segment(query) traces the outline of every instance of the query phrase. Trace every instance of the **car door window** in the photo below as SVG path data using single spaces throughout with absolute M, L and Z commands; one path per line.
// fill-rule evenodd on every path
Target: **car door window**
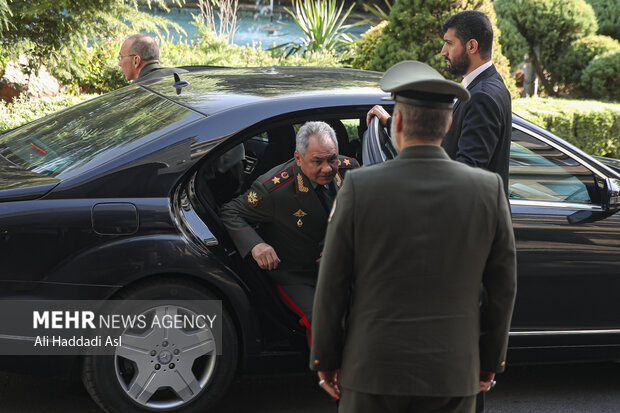
M 595 179 L 591 171 L 570 156 L 540 140 L 520 130 L 513 128 L 510 155 L 510 168 L 509 195 L 510 199 L 590 204 L 595 202 Z

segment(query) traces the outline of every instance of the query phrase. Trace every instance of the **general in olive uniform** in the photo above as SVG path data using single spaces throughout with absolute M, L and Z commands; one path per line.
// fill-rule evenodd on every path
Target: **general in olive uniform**
M 388 70 L 381 81 L 381 89 L 392 92 L 396 102 L 392 127 L 395 142 L 401 151 L 394 160 L 350 172 L 339 193 L 328 226 L 314 304 L 313 341 L 310 364 L 312 369 L 319 371 L 319 385 L 335 397 L 341 395 L 340 413 L 441 412 L 473 413 L 476 393 L 491 388 L 493 375 L 504 369 L 509 329 L 516 289 L 516 255 L 510 215 L 501 176 L 451 160 L 440 144 L 449 124 L 454 96 L 466 101 L 470 94 L 459 84 L 446 80 L 436 71 L 422 62 L 400 62 Z M 481 283 L 488 293 L 488 305 L 481 310 L 479 304 Z M 485 334 L 480 336 L 480 323 L 485 325 Z
M 268 270 L 281 297 L 289 307 L 299 315 L 302 323 L 310 331 L 313 299 L 319 261 L 322 251 L 329 210 L 337 192 L 343 184 L 343 172 L 358 166 L 356 159 L 338 156 L 337 141 L 333 128 L 323 122 L 309 122 L 301 127 L 297 135 L 295 158 L 272 169 L 257 179 L 246 193 L 234 199 L 222 207 L 220 216 L 241 255 L 251 254 L 261 268 Z

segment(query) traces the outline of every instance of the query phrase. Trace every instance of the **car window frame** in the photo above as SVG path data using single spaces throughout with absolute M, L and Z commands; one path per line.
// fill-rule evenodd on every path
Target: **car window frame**
M 594 167 L 585 159 L 567 148 L 559 144 L 553 140 L 524 126 L 518 124 L 513 121 L 512 128 L 527 134 L 531 137 L 538 140 L 563 153 L 580 164 L 592 173 L 595 179 L 594 183 L 600 195 L 600 183 L 604 181 L 607 177 Z M 597 210 L 598 211 L 602 210 L 602 206 L 601 199 L 596 200 L 596 202 L 588 203 L 550 201 L 518 199 L 509 199 L 510 205 L 533 206 L 543 206 L 560 208 L 579 209 Z

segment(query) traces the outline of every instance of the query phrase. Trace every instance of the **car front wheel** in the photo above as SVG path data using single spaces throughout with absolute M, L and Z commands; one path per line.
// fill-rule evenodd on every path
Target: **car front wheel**
M 218 341 L 210 328 L 188 328 L 181 325 L 167 328 L 137 326 L 125 329 L 120 337 L 122 344 L 116 347 L 113 355 L 89 355 L 84 358 L 82 377 L 86 388 L 97 403 L 109 413 L 168 412 L 190 413 L 207 411 L 224 393 L 234 377 L 237 364 L 238 350 L 237 338 L 234 322 L 223 307 L 221 313 L 221 336 Z M 163 319 L 167 316 L 193 319 L 201 310 L 194 304 L 218 298 L 201 285 L 190 281 L 172 278 L 134 286 L 123 292 L 111 304 L 119 306 L 123 303 L 131 303 L 133 313 L 145 320 Z

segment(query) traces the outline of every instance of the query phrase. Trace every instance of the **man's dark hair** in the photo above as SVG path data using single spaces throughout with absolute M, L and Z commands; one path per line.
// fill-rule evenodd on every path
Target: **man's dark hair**
M 486 58 L 490 58 L 492 53 L 493 33 L 493 29 L 490 20 L 484 12 L 468 10 L 457 13 L 444 21 L 442 25 L 442 29 L 444 34 L 451 28 L 455 28 L 455 35 L 461 42 L 463 46 L 471 39 L 477 40 L 481 57 Z
M 452 109 L 439 109 L 414 106 L 397 102 L 395 109 L 401 111 L 403 128 L 403 135 L 406 140 L 410 140 L 414 138 L 430 142 L 442 139 L 447 131 L 452 113 Z
M 141 57 L 142 60 L 146 62 L 159 60 L 159 50 L 156 41 L 151 37 L 147 35 L 143 34 L 136 34 L 128 37 L 128 41 L 130 39 L 132 40 L 131 47 L 134 53 Z

